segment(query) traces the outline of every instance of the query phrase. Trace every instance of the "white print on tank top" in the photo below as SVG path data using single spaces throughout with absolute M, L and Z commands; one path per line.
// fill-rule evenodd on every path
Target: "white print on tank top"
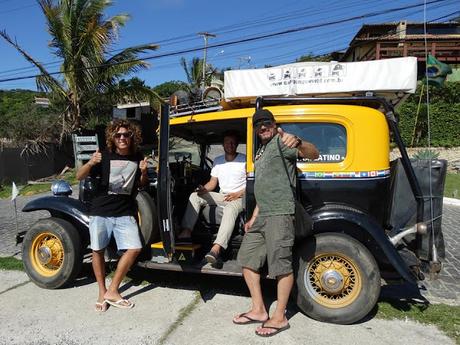
M 110 172 L 109 179 L 108 194 L 131 194 L 134 185 L 138 164 L 134 162 L 127 160 L 110 160 Z

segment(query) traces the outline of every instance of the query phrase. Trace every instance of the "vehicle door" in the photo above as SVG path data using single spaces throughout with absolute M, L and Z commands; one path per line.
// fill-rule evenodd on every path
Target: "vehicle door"
M 159 137 L 159 156 L 157 196 L 159 225 L 160 229 L 160 234 L 166 256 L 171 261 L 174 250 L 174 232 L 172 218 L 171 185 L 171 175 L 169 163 L 169 135 L 170 131 L 169 122 L 169 105 L 162 105 L 160 116 L 160 123 L 159 128 L 160 132 Z

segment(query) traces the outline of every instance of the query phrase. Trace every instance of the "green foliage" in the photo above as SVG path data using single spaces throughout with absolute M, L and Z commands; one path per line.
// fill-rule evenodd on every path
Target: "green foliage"
M 456 173 L 448 173 L 446 176 L 445 186 L 444 191 L 444 196 L 452 198 L 455 198 L 460 199 L 460 174 Z
M 39 193 L 48 192 L 51 190 L 51 182 L 47 182 L 43 183 L 35 184 L 19 185 L 17 186 L 19 190 L 19 195 L 27 196 L 34 195 Z M 75 172 L 73 169 L 68 171 L 63 175 L 59 175 L 54 178 L 49 180 L 52 181 L 60 179 L 64 180 L 68 182 L 72 185 L 76 185 L 80 181 L 76 180 Z M 12 192 L 12 184 L 4 185 L 0 185 L 0 199 L 11 198 Z
M 28 90 L 12 90 L 10 91 L 0 90 L 0 138 L 5 138 L 13 141 L 14 144 L 21 145 L 31 140 L 36 140 L 38 137 L 44 141 L 55 141 L 52 139 L 57 137 L 60 129 L 58 123 L 59 117 L 56 113 L 53 108 L 43 108 L 33 103 L 35 97 L 43 97 L 43 94 Z
M 429 87 L 429 105 L 431 140 L 431 146 L 438 147 L 451 147 L 460 146 L 460 83 L 456 82 L 447 82 L 441 87 Z M 399 118 L 400 116 L 399 126 L 403 140 L 408 146 L 411 144 L 414 133 L 415 120 L 422 87 L 420 84 L 415 94 L 409 97 L 407 101 L 402 104 L 398 110 Z M 418 116 L 413 146 L 428 146 L 428 128 L 426 100 L 426 89 L 423 91 L 420 110 Z
M 204 81 L 203 78 L 203 59 L 197 58 L 199 57 L 194 57 L 191 61 L 187 62 L 185 58 L 181 57 L 180 63 L 186 75 L 188 82 L 187 87 L 187 91 L 189 92 L 192 103 L 201 100 L 203 86 L 206 87 L 210 85 L 213 79 L 218 73 L 217 69 L 210 64 L 206 63 Z
M 320 55 L 315 55 L 311 53 L 306 54 L 296 59 L 296 62 L 329 62 L 334 59 L 332 57 L 330 54 Z
M 431 160 L 436 159 L 438 158 L 440 153 L 437 151 L 432 150 L 428 149 L 424 149 L 415 153 L 412 157 L 413 159 L 426 160 Z
M 153 89 L 160 97 L 164 98 L 168 98 L 175 92 L 179 90 L 187 90 L 188 88 L 187 84 L 185 82 L 181 81 L 169 81 L 158 85 L 153 88 Z
M 139 82 L 127 83 L 118 83 L 122 78 L 148 67 L 147 63 L 139 59 L 139 54 L 157 49 L 156 45 L 148 44 L 125 48 L 112 56 L 113 46 L 119 36 L 119 29 L 125 25 L 129 18 L 127 14 L 120 14 L 109 17 L 105 13 L 112 4 L 111 0 L 79 0 L 69 1 L 47 0 L 37 0 L 45 18 L 48 31 L 51 37 L 49 46 L 53 54 L 63 61 L 60 69 L 63 73 L 62 77 L 56 78 L 48 73 L 44 66 L 21 48 L 17 42 L 4 31 L 0 31 L 0 36 L 13 47 L 28 61 L 37 67 L 41 74 L 36 80 L 39 90 L 46 91 L 52 104 L 63 115 L 62 130 L 67 133 L 79 128 L 84 120 L 94 116 L 101 116 L 101 107 L 105 113 L 106 102 L 113 105 L 115 100 L 123 100 L 127 97 L 142 95 L 144 99 L 155 96 L 151 89 Z

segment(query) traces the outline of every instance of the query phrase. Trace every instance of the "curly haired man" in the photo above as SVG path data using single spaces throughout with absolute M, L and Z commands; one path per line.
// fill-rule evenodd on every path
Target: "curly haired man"
M 144 185 L 148 182 L 146 161 L 138 150 L 138 146 L 141 141 L 141 132 L 137 126 L 125 120 L 116 120 L 106 128 L 106 150 L 100 152 L 98 148 L 89 161 L 78 170 L 77 177 L 80 181 L 88 176 L 100 177 L 100 184 L 96 195 L 91 204 L 89 229 L 92 252 L 92 264 L 99 290 L 99 294 L 95 307 L 96 311 L 105 312 L 109 304 L 117 308 L 128 309 L 134 306 L 133 302 L 123 298 L 118 291 L 122 280 L 140 252 L 142 247 L 135 215 L 137 211 L 135 196 L 138 185 Z M 113 233 L 119 250 L 126 250 L 119 261 L 111 283 L 107 289 L 105 281 L 105 265 L 104 252 Z

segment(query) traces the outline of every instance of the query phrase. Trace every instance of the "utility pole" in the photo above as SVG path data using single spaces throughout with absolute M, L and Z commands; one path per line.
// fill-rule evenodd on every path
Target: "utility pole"
M 203 73 L 202 79 L 203 77 L 203 84 L 202 86 L 204 91 L 206 84 L 206 80 L 205 82 L 206 76 L 206 63 L 207 51 L 208 37 L 210 37 L 215 38 L 216 36 L 217 35 L 206 32 L 199 32 L 198 35 L 203 36 L 204 40 L 204 50 L 203 65 L 202 70 L 203 68 L 202 75 Z
M 251 60 L 251 56 L 242 56 L 238 58 L 239 60 L 238 69 L 241 69 L 241 66 L 243 61 L 247 63 L 249 65 Z

